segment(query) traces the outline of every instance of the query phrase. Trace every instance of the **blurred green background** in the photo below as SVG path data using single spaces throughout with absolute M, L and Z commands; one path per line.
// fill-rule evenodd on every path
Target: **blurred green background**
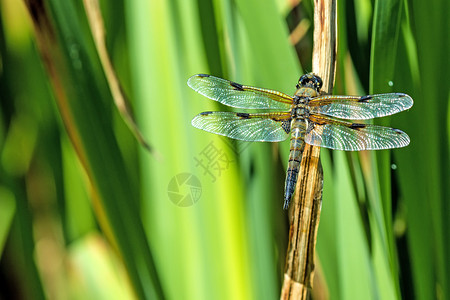
M 116 109 L 90 33 L 82 1 L 45 0 L 43 4 L 49 15 L 61 57 L 49 57 L 56 61 L 64 99 L 57 98 L 39 51 L 30 15 L 23 1 L 0 0 L 0 299 L 159 299 L 279 299 L 288 234 L 287 212 L 282 210 L 282 199 L 289 143 L 239 143 L 197 130 L 189 122 L 198 112 L 226 109 L 189 89 L 185 82 L 192 74 L 207 73 L 249 85 L 274 89 L 291 94 L 300 75 L 311 70 L 313 1 L 200 0 L 100 1 L 106 28 L 108 50 L 122 85 L 131 102 L 138 125 L 154 151 L 150 153 L 137 143 Z M 352 153 L 323 150 L 321 155 L 325 178 L 322 211 L 317 243 L 316 294 L 335 299 L 450 299 L 450 176 L 450 117 L 449 0 L 373 1 L 338 1 L 338 49 L 335 93 L 360 95 L 396 91 L 410 94 L 415 102 L 411 110 L 374 122 L 402 129 L 412 138 L 409 147 L 387 151 Z

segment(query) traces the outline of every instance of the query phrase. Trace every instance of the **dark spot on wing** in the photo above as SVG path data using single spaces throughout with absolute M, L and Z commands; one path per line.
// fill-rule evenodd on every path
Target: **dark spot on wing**
M 201 112 L 200 115 L 208 115 L 214 113 L 211 111 L 207 111 L 205 112 Z
M 242 85 L 238 83 L 230 81 L 230 85 L 236 90 L 244 91 L 242 90 L 244 90 Z
M 367 102 L 373 98 L 371 95 L 366 95 L 368 96 L 363 96 L 357 101 L 360 102 Z
M 356 129 L 365 128 L 366 126 L 366 124 L 356 123 L 352 123 L 354 124 L 351 124 L 350 128 L 352 129 Z
M 398 129 L 394 129 L 393 127 L 393 131 L 398 134 L 403 134 L 403 131 L 402 131 Z
M 291 120 L 289 119 L 290 120 L 286 120 L 282 121 L 282 127 L 285 132 L 288 133 L 290 132 L 290 126 Z
M 205 77 L 210 77 L 210 75 L 206 74 L 197 74 L 197 76 L 202 78 Z
M 241 119 L 246 119 L 250 118 L 250 115 L 247 113 L 238 113 L 240 112 L 236 113 L 237 116 L 243 118 Z

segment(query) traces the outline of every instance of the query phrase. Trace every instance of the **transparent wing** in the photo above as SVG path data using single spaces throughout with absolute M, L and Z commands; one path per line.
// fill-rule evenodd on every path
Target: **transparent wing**
M 188 86 L 197 92 L 211 99 L 219 102 L 225 105 L 238 108 L 259 109 L 272 109 L 285 110 L 289 109 L 293 101 L 292 97 L 280 92 L 271 90 L 264 89 L 242 85 L 237 83 L 213 76 L 202 74 L 198 74 L 188 78 Z
M 369 119 L 391 115 L 403 111 L 412 107 L 413 101 L 411 97 L 406 94 L 400 93 L 390 93 L 386 94 L 370 95 L 360 97 L 350 96 L 323 96 L 315 98 L 309 102 L 310 110 L 311 113 L 318 113 L 339 118 L 356 120 Z
M 338 150 L 353 151 L 386 149 L 403 147 L 408 145 L 410 140 L 407 134 L 398 129 L 374 125 L 353 123 L 341 121 L 323 117 L 312 116 L 308 125 L 305 136 L 305 142 L 312 145 Z
M 282 141 L 286 139 L 290 130 L 290 113 L 249 114 L 245 113 L 223 112 L 203 112 L 192 119 L 192 125 L 197 128 L 213 133 L 229 137 L 234 139 L 246 141 L 264 141 L 273 142 Z

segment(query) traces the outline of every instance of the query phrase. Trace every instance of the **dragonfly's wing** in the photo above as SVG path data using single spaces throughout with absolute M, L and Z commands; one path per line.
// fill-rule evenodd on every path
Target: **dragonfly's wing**
M 350 96 L 322 96 L 315 98 L 309 102 L 311 113 L 317 113 L 340 118 L 356 120 L 361 119 L 368 119 L 390 115 L 403 111 L 412 107 L 413 101 L 411 97 L 406 94 L 400 93 L 390 93 L 386 94 L 370 95 L 360 97 Z
M 310 121 L 307 128 L 305 136 L 305 142 L 312 145 L 338 150 L 353 151 L 386 149 L 403 147 L 408 145 L 410 140 L 407 134 L 398 129 L 374 125 L 353 123 L 341 121 L 326 117 L 320 116 L 310 116 Z
M 203 112 L 196 116 L 192 121 L 192 125 L 197 128 L 213 133 L 229 137 L 234 139 L 246 141 L 264 141 L 275 142 L 285 140 L 288 136 L 290 129 L 290 115 L 288 112 L 284 113 L 267 113 L 255 114 L 228 112 Z
M 281 92 L 253 87 L 243 85 L 220 78 L 209 75 L 202 74 L 198 74 L 188 78 L 188 85 L 197 92 L 211 99 L 219 102 L 225 105 L 238 108 L 259 109 L 278 109 L 285 110 L 289 109 L 293 101 L 292 97 Z

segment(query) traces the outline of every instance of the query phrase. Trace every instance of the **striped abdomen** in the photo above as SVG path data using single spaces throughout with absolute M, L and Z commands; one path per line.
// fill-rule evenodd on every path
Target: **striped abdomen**
M 305 124 L 303 120 L 295 119 L 292 121 L 291 128 L 290 153 L 289 158 L 286 177 L 285 186 L 284 203 L 283 208 L 286 209 L 288 208 L 291 198 L 294 193 L 297 181 L 300 168 L 300 164 L 304 147 L 304 142 Z

